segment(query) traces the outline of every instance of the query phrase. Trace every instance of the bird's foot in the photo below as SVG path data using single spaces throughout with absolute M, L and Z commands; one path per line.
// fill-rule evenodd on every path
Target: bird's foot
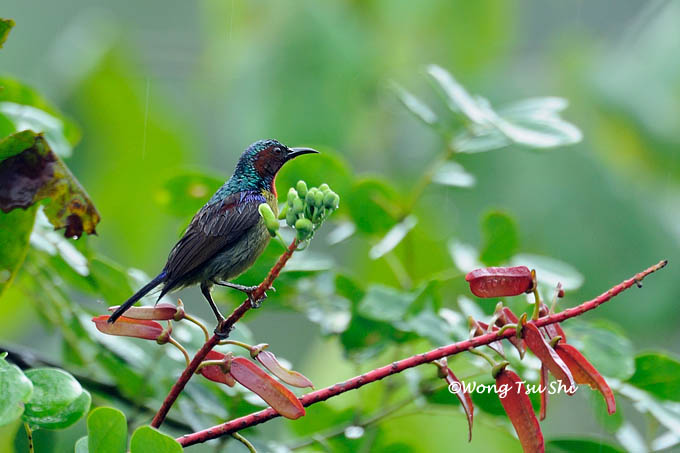
M 223 320 L 219 322 L 214 330 L 214 334 L 221 340 L 227 339 L 231 331 L 235 327 L 231 326 L 230 328 L 226 328 L 224 324 L 224 318 Z
M 250 286 L 242 285 L 224 281 L 220 281 L 218 282 L 214 282 L 218 285 L 227 287 L 241 291 L 247 294 L 248 298 L 250 302 L 251 308 L 259 308 L 263 300 L 267 298 L 266 292 L 263 292 L 259 298 L 255 298 L 253 294 L 259 286 Z M 268 290 L 277 291 L 272 285 Z
M 262 301 L 264 301 L 267 297 L 266 291 L 265 293 L 264 291 L 260 297 L 256 299 L 252 293 L 251 291 L 249 294 L 248 292 L 248 297 L 251 307 L 251 308 L 256 309 L 261 307 Z

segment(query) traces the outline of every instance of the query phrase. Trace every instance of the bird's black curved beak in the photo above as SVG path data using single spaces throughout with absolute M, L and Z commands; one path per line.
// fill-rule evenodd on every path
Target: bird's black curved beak
M 319 153 L 318 151 L 311 148 L 297 147 L 299 148 L 290 148 L 290 152 L 286 155 L 289 160 L 304 154 Z

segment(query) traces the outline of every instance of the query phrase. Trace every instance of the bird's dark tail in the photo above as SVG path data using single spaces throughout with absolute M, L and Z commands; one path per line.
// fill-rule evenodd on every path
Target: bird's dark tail
M 131 307 L 135 303 L 160 284 L 162 283 L 166 276 L 165 270 L 164 272 L 162 272 L 132 296 L 115 310 L 115 312 L 108 318 L 108 323 L 113 323 Z

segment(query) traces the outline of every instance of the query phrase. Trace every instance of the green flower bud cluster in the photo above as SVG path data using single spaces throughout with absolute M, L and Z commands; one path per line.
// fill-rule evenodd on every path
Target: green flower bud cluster
M 338 209 L 340 197 L 325 183 L 317 187 L 308 188 L 306 183 L 301 180 L 295 186 L 290 188 L 287 195 L 287 201 L 279 214 L 279 219 L 285 219 L 288 225 L 296 229 L 298 240 L 303 241 L 311 238 L 316 230 L 334 210 Z

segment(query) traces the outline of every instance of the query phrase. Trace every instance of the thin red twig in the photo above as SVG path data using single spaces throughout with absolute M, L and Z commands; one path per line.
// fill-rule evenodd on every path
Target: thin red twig
M 495 333 L 490 333 L 445 346 L 395 362 L 340 383 L 306 394 L 300 398 L 302 405 L 308 406 L 348 391 L 353 390 L 386 377 L 416 366 L 456 354 L 463 351 L 492 343 L 500 338 L 507 338 L 515 334 L 515 329 L 508 329 L 499 336 Z M 570 318 L 578 316 L 599 306 L 635 284 L 641 285 L 641 281 L 648 275 L 664 267 L 668 261 L 662 261 L 615 286 L 599 296 L 577 306 L 552 315 L 543 317 L 533 322 L 539 327 L 563 321 Z M 176 439 L 184 447 L 200 443 L 250 427 L 257 425 L 279 416 L 274 409 L 268 408 L 201 431 L 185 435 Z
M 251 307 L 250 299 L 246 299 L 243 303 L 236 308 L 227 318 L 218 325 L 217 331 L 227 334 L 221 336 L 213 335 L 200 349 L 175 383 L 166 397 L 158 411 L 151 422 L 151 426 L 157 428 L 162 424 L 170 409 L 183 390 L 187 383 L 191 378 L 200 364 L 205 359 L 207 355 L 220 341 L 226 337 L 235 323 L 240 320 L 243 316 Z M 298 246 L 297 240 L 293 240 L 286 250 L 279 258 L 266 277 L 253 292 L 251 296 L 254 300 L 259 300 L 271 287 L 274 281 L 277 277 Z

